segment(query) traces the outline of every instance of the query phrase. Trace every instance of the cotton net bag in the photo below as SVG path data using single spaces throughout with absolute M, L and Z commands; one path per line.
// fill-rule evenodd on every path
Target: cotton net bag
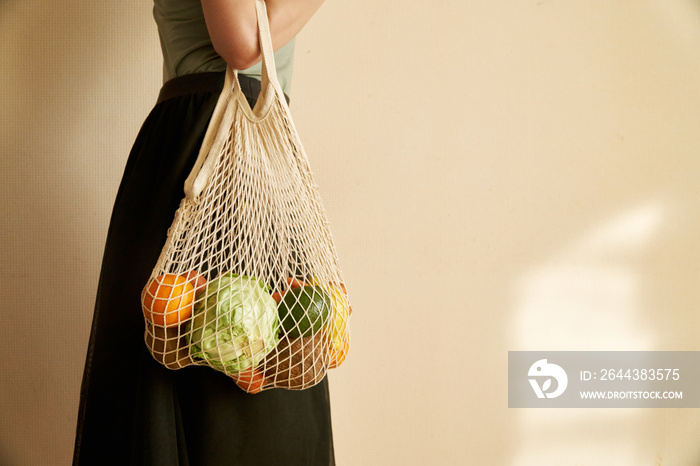
M 277 78 L 264 0 L 256 0 L 262 59 L 262 89 L 255 107 L 251 108 L 241 90 L 236 71 L 228 68 L 224 87 L 207 130 L 200 153 L 185 184 L 185 195 L 177 211 L 162 252 L 140 297 L 146 325 L 145 341 L 153 357 L 171 370 L 191 365 L 206 365 L 233 378 L 239 387 L 252 394 L 275 387 L 297 390 L 309 388 L 322 380 L 327 370 L 343 363 L 349 348 L 348 320 L 351 310 L 327 219 L 308 161 Z

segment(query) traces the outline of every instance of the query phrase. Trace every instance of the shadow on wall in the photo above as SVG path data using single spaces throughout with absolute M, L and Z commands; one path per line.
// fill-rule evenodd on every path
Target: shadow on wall
M 683 201 L 687 195 L 645 202 L 586 232 L 559 253 L 525 271 L 518 285 L 510 337 L 520 350 L 585 351 L 697 351 L 696 330 L 699 322 L 694 309 L 695 284 L 691 277 L 694 266 L 690 260 L 683 260 L 676 236 L 679 231 L 699 231 L 691 206 Z M 691 439 L 700 426 L 689 410 L 610 409 L 525 409 L 518 412 L 520 447 L 511 464 L 518 466 L 549 464 L 570 460 L 591 461 L 597 464 L 643 464 L 653 456 L 659 464 L 665 464 L 664 457 L 672 464 L 697 464 L 697 452 L 691 448 Z M 672 427 L 680 422 L 686 426 L 689 438 L 679 437 Z M 686 247 L 693 247 L 695 242 L 685 242 Z M 650 437 L 662 441 L 650 444 Z M 546 445 L 537 440 L 548 437 Z M 679 321 L 685 332 L 679 332 Z M 676 299 L 667 299 L 672 293 Z
M 522 278 L 518 292 L 517 307 L 513 322 L 514 330 L 512 340 L 517 346 L 535 349 L 544 344 L 550 349 L 567 350 L 627 350 L 650 351 L 656 349 L 657 339 L 644 316 L 642 274 L 637 263 L 661 226 L 664 210 L 660 203 L 651 202 L 621 215 L 591 231 L 543 264 L 533 267 Z
M 609 221 L 586 233 L 560 253 L 527 271 L 520 282 L 510 339 L 520 348 L 534 350 L 584 351 L 617 350 L 650 351 L 656 349 L 656 337 L 643 316 L 641 272 L 635 262 L 657 235 L 665 211 L 660 203 L 651 202 Z M 591 410 L 556 410 L 552 413 L 536 410 L 520 410 L 518 418 L 523 442 L 513 464 L 519 466 L 557 463 L 563 458 L 584 459 L 600 464 L 641 464 L 649 455 L 638 446 L 639 433 L 629 428 L 630 424 L 638 425 L 645 420 L 642 410 L 610 410 L 591 416 Z M 607 426 L 615 426 L 606 443 L 602 438 L 581 442 L 588 432 L 607 429 L 600 424 L 604 418 Z M 546 431 L 552 440 L 546 448 L 536 442 Z
M 119 84 L 129 87 L 135 83 L 123 81 L 124 75 L 143 59 L 142 44 L 153 41 L 157 53 L 157 37 L 150 25 L 150 6 L 134 1 L 111 3 L 70 0 L 62 2 L 4 1 L 0 4 L 0 48 L 4 68 L 0 78 L 0 101 L 4 110 L 0 127 L 4 181 L 0 184 L 2 225 L 1 233 L 4 320 L 0 337 L 0 352 L 11 357 L 3 358 L 0 407 L 3 417 L 0 427 L 3 457 L 16 459 L 12 464 L 68 464 L 72 453 L 78 398 L 107 221 L 120 174 L 144 110 L 134 113 L 136 98 L 120 105 L 116 98 Z M 160 61 L 146 71 L 158 85 Z M 128 31 L 138 31 L 139 37 L 124 40 Z

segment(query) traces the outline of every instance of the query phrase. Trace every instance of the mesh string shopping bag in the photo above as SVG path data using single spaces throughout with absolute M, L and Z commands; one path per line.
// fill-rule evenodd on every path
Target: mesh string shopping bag
M 197 161 L 185 183 L 185 196 L 177 210 L 164 247 L 140 298 L 146 324 L 145 341 L 153 357 L 171 370 L 191 365 L 205 365 L 231 376 L 241 388 L 251 393 L 274 387 L 298 390 L 308 388 L 321 381 L 328 369 L 341 365 L 349 349 L 349 318 L 351 310 L 323 205 L 276 73 L 264 0 L 256 0 L 262 59 L 262 89 L 255 107 L 251 108 L 241 90 L 236 71 L 228 67 L 223 91 L 210 121 Z

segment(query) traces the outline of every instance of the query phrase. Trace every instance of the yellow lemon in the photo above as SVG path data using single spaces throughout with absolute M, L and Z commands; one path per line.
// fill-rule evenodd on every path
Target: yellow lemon
M 319 286 L 327 293 L 331 300 L 332 318 L 333 326 L 332 330 L 331 343 L 329 349 L 330 361 L 329 368 L 334 368 L 340 365 L 344 361 L 349 349 L 349 334 L 348 327 L 349 317 L 352 311 L 349 302 L 346 289 L 344 284 L 331 282 L 323 285 L 318 285 L 318 280 L 312 277 L 311 281 L 314 285 Z

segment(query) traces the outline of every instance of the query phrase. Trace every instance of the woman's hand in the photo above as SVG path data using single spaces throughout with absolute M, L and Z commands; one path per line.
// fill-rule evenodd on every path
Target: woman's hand
M 261 58 L 261 51 L 259 46 L 255 5 L 255 0 L 201 0 L 206 24 L 215 50 L 232 68 L 239 70 L 246 69 L 258 62 Z M 293 38 L 300 31 L 322 4 L 324 0 L 265 0 L 268 13 L 273 49 L 278 50 Z

